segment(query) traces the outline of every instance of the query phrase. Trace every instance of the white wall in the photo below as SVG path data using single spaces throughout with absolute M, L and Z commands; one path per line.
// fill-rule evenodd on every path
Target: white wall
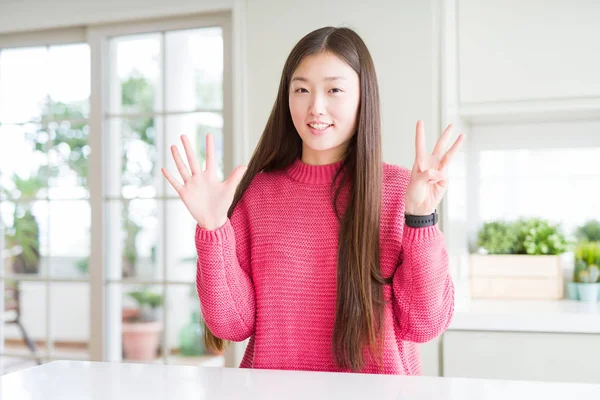
M 493 102 L 563 98 L 600 97 L 600 3 L 596 0 L 551 1 L 541 0 L 458 0 L 458 15 L 460 86 L 460 99 L 462 103 Z
M 411 167 L 414 160 L 414 146 L 415 124 L 418 119 L 424 119 L 427 134 L 438 136 L 439 97 L 437 87 L 438 60 L 436 24 L 437 0 L 423 1 L 402 0 L 398 1 L 374 0 L 368 3 L 362 0 L 338 0 L 334 1 L 308 0 L 275 1 L 269 0 L 249 0 L 247 7 L 248 116 L 251 145 L 252 149 L 261 135 L 275 98 L 284 62 L 295 43 L 312 30 L 329 25 L 350 27 L 356 30 L 366 43 L 373 57 L 379 82 L 382 107 L 383 155 L 384 161 Z M 428 135 L 428 143 L 432 149 L 432 138 Z
M 232 8 L 234 0 L 122 0 L 55 0 L 51 1 L 43 0 L 8 0 L 0 3 L 0 33 L 46 29 L 62 27 L 85 25 L 151 18 L 165 17 L 173 15 L 183 15 L 200 12 L 213 11 Z

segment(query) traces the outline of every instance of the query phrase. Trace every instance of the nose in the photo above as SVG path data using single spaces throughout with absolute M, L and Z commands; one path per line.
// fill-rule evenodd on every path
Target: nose
M 325 101 L 324 96 L 318 93 L 311 95 L 311 100 L 309 108 L 309 113 L 312 115 L 324 115 L 325 113 Z

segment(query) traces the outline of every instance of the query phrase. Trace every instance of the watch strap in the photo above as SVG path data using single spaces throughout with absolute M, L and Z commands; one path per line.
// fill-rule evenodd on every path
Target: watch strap
M 405 224 L 410 227 L 418 228 L 432 226 L 438 223 L 438 218 L 437 209 L 433 214 L 421 216 L 405 214 Z

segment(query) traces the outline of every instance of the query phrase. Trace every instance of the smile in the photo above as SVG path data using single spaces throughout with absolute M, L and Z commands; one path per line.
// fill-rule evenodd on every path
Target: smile
M 321 130 L 325 129 L 330 126 L 330 124 L 320 123 L 312 123 L 307 125 L 311 126 L 310 127 L 317 130 Z

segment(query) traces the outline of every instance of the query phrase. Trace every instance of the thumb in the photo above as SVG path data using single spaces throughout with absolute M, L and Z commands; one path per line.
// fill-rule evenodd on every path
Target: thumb
M 248 168 L 244 165 L 240 165 L 233 170 L 226 183 L 232 187 L 234 189 L 236 189 L 243 177 L 247 169 Z

